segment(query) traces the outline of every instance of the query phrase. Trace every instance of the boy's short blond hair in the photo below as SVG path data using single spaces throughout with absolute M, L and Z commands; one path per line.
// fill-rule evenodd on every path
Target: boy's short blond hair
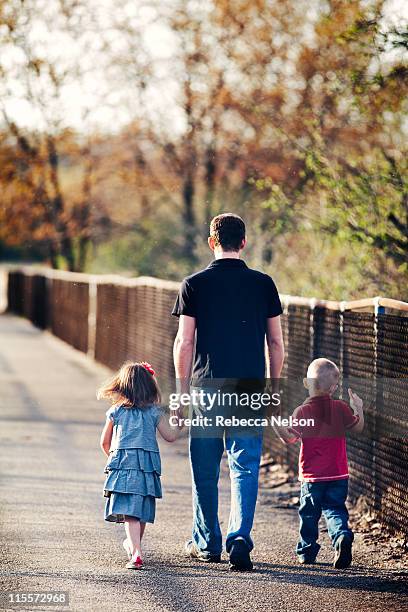
M 339 370 L 336 364 L 332 361 L 326 358 L 319 358 L 312 361 L 309 366 L 307 372 L 307 379 L 312 381 L 316 389 L 323 392 L 328 391 L 335 385 L 337 384 L 340 376 Z

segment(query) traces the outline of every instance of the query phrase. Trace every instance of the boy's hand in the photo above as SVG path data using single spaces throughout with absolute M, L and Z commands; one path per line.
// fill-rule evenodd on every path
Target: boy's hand
M 364 424 L 363 401 L 357 394 L 353 392 L 350 387 L 348 390 L 350 401 L 350 405 L 353 411 L 354 415 L 358 417 L 355 424 L 350 430 L 356 433 L 360 433 L 363 432 Z
M 350 403 L 351 407 L 357 410 L 361 410 L 363 406 L 363 401 L 357 394 L 353 392 L 351 388 L 348 388 L 348 391 L 350 399 Z

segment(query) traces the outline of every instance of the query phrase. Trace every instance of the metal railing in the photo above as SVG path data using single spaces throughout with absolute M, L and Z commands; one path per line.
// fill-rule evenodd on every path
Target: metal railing
M 335 302 L 281 295 L 284 311 L 282 323 L 286 352 L 283 376 L 290 380 L 304 377 L 310 359 L 324 355 L 339 364 L 343 379 L 355 379 L 366 404 L 366 421 L 367 435 L 348 437 L 348 452 L 351 472 L 350 493 L 353 499 L 364 496 L 369 506 L 390 530 L 406 533 L 408 528 L 408 453 L 406 441 L 408 404 L 407 385 L 392 383 L 408 379 L 408 303 L 379 297 L 348 302 Z M 147 277 L 131 279 L 113 275 L 94 275 L 76 274 L 35 267 L 15 267 L 8 270 L 8 311 L 29 318 L 38 328 L 47 329 L 66 342 L 111 368 L 117 368 L 126 359 L 141 359 L 153 362 L 163 386 L 170 385 L 174 377 L 172 348 L 178 322 L 170 313 L 178 291 L 179 283 Z M 295 472 L 298 450 L 296 446 L 284 447 L 270 430 L 265 437 L 265 452 Z M 295 408 L 305 397 L 295 385 L 288 385 L 286 402 Z M 391 423 L 400 429 L 400 435 L 381 435 Z

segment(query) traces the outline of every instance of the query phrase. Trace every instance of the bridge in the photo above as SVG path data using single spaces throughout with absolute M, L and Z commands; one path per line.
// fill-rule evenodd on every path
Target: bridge
M 169 314 L 178 284 L 154 279 L 124 279 L 117 277 L 93 277 L 26 268 L 8 271 L 8 312 L 0 317 L 2 500 L 2 591 L 69 591 L 71 610 L 169 611 L 240 610 L 403 610 L 408 602 L 402 562 L 393 562 L 387 545 L 378 545 L 357 531 L 354 566 L 343 572 L 331 568 L 332 553 L 326 533 L 322 535 L 320 564 L 310 567 L 297 566 L 293 551 L 297 536 L 297 516 L 294 504 L 282 504 L 280 490 L 261 487 L 254 532 L 256 573 L 231 575 L 225 562 L 217 567 L 195 564 L 183 556 L 183 543 L 189 536 L 191 515 L 190 476 L 185 438 L 173 445 L 161 444 L 164 470 L 164 500 L 158 503 L 157 523 L 146 530 L 146 570 L 137 574 L 125 571 L 121 527 L 104 523 L 102 490 L 104 459 L 97 446 L 106 407 L 95 401 L 95 387 L 123 360 L 138 354 L 153 362 L 163 379 L 172 377 L 171 347 L 176 325 Z M 370 381 L 367 393 L 376 395 L 368 410 L 368 427 L 378 430 L 386 415 L 377 413 L 378 406 L 384 406 L 384 398 L 394 403 L 388 418 L 403 429 L 406 419 L 406 400 L 398 386 L 399 398 L 384 381 L 407 375 L 406 345 L 408 334 L 407 304 L 381 299 L 345 304 L 310 301 L 283 296 L 285 311 L 283 322 L 287 353 L 284 374 L 299 373 L 310 356 L 324 353 L 340 362 L 344 376 Z M 405 538 L 407 524 L 406 467 L 406 443 L 395 434 L 385 437 L 373 436 L 350 442 L 353 500 L 363 499 L 389 535 Z M 289 470 L 293 466 L 293 451 L 287 452 L 270 436 L 265 441 L 265 454 Z M 224 468 L 221 483 L 221 525 L 227 525 L 228 479 Z

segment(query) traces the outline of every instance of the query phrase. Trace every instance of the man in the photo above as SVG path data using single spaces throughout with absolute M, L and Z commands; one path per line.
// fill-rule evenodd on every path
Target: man
M 174 346 L 174 360 L 176 376 L 180 383 L 180 392 L 189 392 L 191 375 L 195 386 L 210 387 L 220 381 L 261 380 L 265 378 L 265 336 L 267 340 L 269 356 L 269 374 L 271 378 L 280 378 L 284 352 L 280 321 L 282 310 L 278 292 L 272 279 L 267 275 L 248 268 L 240 256 L 246 244 L 245 225 L 240 217 L 230 213 L 218 215 L 211 222 L 208 243 L 216 258 L 207 268 L 183 280 L 172 314 L 179 317 L 179 327 Z M 231 481 L 231 509 L 226 544 L 231 570 L 249 570 L 253 568 L 250 556 L 253 545 L 250 533 L 252 528 L 258 489 L 258 477 L 262 446 L 262 435 L 242 435 L 232 429 L 226 430 L 223 435 L 190 435 L 190 458 L 192 470 L 193 502 L 193 521 L 192 540 L 186 544 L 186 551 L 191 558 L 209 562 L 220 562 L 222 549 L 222 537 L 218 520 L 218 482 L 221 458 L 225 447 L 227 452 Z

